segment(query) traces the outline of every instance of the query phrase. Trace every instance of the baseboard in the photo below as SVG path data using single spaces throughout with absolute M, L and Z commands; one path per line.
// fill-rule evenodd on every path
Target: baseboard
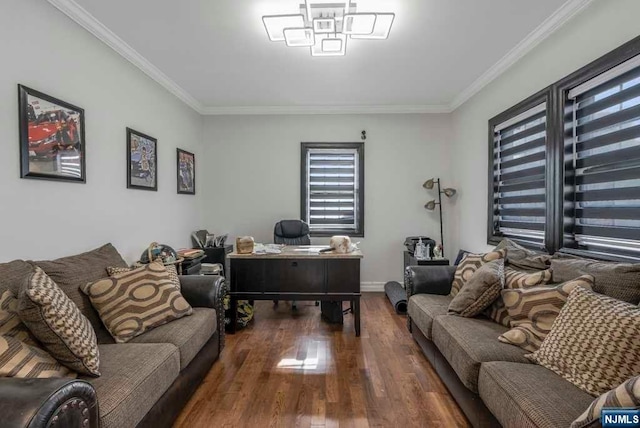
M 384 292 L 384 286 L 385 282 L 361 282 L 361 292 Z

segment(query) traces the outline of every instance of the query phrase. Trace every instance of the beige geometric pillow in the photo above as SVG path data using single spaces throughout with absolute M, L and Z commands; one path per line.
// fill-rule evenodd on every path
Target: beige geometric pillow
M 595 396 L 605 393 L 640 373 L 640 307 L 628 303 L 595 293 L 578 286 L 571 291 L 566 303 L 553 324 L 552 328 L 538 350 L 526 357 L 554 372 L 583 390 Z
M 6 335 L 0 335 L 0 377 L 31 378 L 56 378 L 61 377 L 76 378 L 77 374 L 71 371 L 53 358 L 50 354 L 34 345 L 23 342 L 14 337 Z
M 583 428 L 591 426 L 600 426 L 601 413 L 604 408 L 631 408 L 640 406 L 640 376 L 635 376 L 614 389 L 603 394 L 591 403 L 587 410 L 582 414 L 571 424 L 570 428 Z
M 41 268 L 36 268 L 27 282 L 20 291 L 18 313 L 20 318 L 35 337 L 58 362 L 79 373 L 92 376 L 100 376 L 99 367 L 99 352 L 95 333 L 88 319 L 83 315 L 75 304 Z
M 474 273 L 464 286 L 451 301 L 448 308 L 448 312 L 454 314 L 464 317 L 473 317 L 479 314 L 485 309 L 499 296 L 504 284 L 504 259 L 499 259 L 485 264 Z
M 498 337 L 501 342 L 512 344 L 532 352 L 537 350 L 551 329 L 554 322 L 565 303 L 569 294 L 575 287 L 580 286 L 591 291 L 594 283 L 594 278 L 588 274 L 571 281 L 556 285 L 540 286 L 524 289 L 503 290 L 501 294 L 510 318 L 512 329 Z
M 166 268 L 160 263 L 151 263 L 142 267 L 85 285 L 81 289 L 90 299 L 104 324 L 117 343 L 124 343 L 141 334 L 156 327 L 187 315 L 191 315 L 192 309 L 173 284 Z
M 179 292 L 181 288 L 180 280 L 178 275 L 177 270 L 175 265 L 166 265 L 165 267 L 170 277 L 172 282 Z M 132 267 L 107 267 L 107 271 L 109 276 L 114 276 L 123 273 L 129 272 L 132 270 L 137 269 L 141 266 L 136 266 Z
M 484 254 L 467 254 L 459 264 L 455 271 L 450 294 L 451 297 L 455 297 L 465 284 L 477 270 L 485 264 L 492 261 L 506 258 L 506 250 L 500 250 L 498 251 L 494 251 Z
M 505 266 L 505 289 L 525 289 L 550 283 L 552 280 L 552 271 L 549 269 L 538 271 L 524 271 Z M 506 327 L 511 327 L 511 319 L 501 296 L 500 295 L 484 313 L 488 317 L 498 323 Z
M 75 378 L 77 374 L 71 371 L 59 363 L 45 351 L 43 350 L 17 315 L 18 301 L 8 289 L 0 297 L 0 377 L 40 378 L 49 377 L 71 377 Z

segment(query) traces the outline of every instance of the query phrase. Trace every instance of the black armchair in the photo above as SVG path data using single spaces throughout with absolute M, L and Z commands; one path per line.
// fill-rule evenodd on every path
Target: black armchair
M 295 245 L 310 245 L 310 232 L 309 225 L 305 222 L 301 220 L 280 220 L 274 227 L 274 244 Z

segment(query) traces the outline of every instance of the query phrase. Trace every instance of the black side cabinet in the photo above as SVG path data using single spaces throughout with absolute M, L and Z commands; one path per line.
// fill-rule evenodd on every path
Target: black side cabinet
M 228 259 L 227 256 L 229 253 L 233 252 L 233 245 L 226 245 L 223 247 L 218 247 L 204 248 L 205 256 L 201 263 L 219 263 L 223 265 L 225 277 L 227 272 L 230 272 Z
M 404 262 L 403 273 L 407 266 L 424 266 L 422 265 L 430 266 L 445 265 L 449 265 L 450 263 L 448 259 L 419 260 L 418 260 L 408 251 L 404 251 Z

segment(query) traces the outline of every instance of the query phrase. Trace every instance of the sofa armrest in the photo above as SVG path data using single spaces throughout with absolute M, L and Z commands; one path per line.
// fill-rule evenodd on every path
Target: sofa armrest
M 3 427 L 19 428 L 70 427 L 99 427 L 98 403 L 95 389 L 88 381 L 65 378 L 45 378 L 41 379 L 7 378 L 0 378 L 0 413 Z
M 408 300 L 412 295 L 419 294 L 429 294 L 446 295 L 450 293 L 456 266 L 408 266 L 405 271 L 405 285 Z
M 225 318 L 224 299 L 228 292 L 225 278 L 217 275 L 186 275 L 180 276 L 181 290 L 183 296 L 191 306 L 215 308 L 217 316 L 217 330 L 219 334 L 220 341 L 219 346 L 219 352 L 222 352 L 225 344 Z

